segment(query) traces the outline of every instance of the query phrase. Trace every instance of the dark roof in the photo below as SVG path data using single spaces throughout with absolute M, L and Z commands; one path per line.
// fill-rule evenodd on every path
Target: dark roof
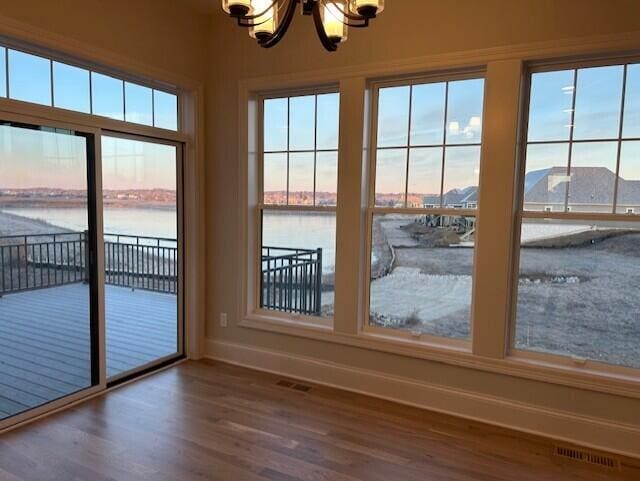
M 569 187 L 569 202 L 577 204 L 601 204 L 609 205 L 613 204 L 616 174 L 606 167 L 571 167 L 570 184 L 568 180 L 565 167 L 553 167 L 551 168 L 529 172 L 525 177 L 525 202 L 564 204 L 567 186 Z M 620 179 L 619 183 L 618 204 L 640 204 L 640 181 Z
M 444 200 L 443 205 L 456 205 L 472 202 L 478 202 L 478 186 L 470 186 L 463 189 L 454 189 L 444 194 Z M 440 195 L 428 195 L 423 198 L 423 203 L 427 205 L 440 205 Z

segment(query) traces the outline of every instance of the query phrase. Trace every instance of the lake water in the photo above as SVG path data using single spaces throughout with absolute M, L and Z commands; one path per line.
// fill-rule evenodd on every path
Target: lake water
M 323 248 L 323 270 L 326 274 L 335 270 L 336 231 L 336 219 L 334 213 L 322 213 L 314 212 L 302 213 L 280 212 L 265 212 L 263 219 L 263 245 L 276 247 L 314 249 Z M 165 209 L 124 208 L 112 208 L 106 207 L 104 217 L 105 232 L 117 234 L 172 238 L 176 238 L 176 211 Z M 2 208 L 3 212 L 43 221 L 56 226 L 75 231 L 84 231 L 87 225 L 87 210 L 80 208 Z
M 169 238 L 177 239 L 177 229 L 176 212 L 168 209 L 120 208 L 112 208 L 106 207 L 104 213 L 104 226 L 107 233 Z M 3 212 L 43 221 L 56 226 L 75 231 L 84 231 L 87 227 L 87 210 L 83 208 L 2 208 Z
M 263 213 L 263 245 L 273 247 L 312 249 L 323 248 L 323 273 L 330 273 L 335 271 L 336 233 L 336 218 L 334 213 L 307 212 L 303 213 L 281 212 L 272 212 Z

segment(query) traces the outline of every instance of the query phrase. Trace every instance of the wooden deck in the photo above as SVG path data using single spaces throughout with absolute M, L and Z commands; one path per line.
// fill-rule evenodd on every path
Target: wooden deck
M 87 285 L 81 283 L 8 295 L 0 298 L 0 419 L 23 411 L 88 387 L 90 382 L 89 323 L 89 294 Z M 177 296 L 112 286 L 106 286 L 107 375 L 110 377 L 177 352 Z

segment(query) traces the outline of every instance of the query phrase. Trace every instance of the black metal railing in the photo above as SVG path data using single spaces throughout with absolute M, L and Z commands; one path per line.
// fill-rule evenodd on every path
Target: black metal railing
M 87 252 L 86 237 L 84 233 L 58 233 L 48 234 L 13 236 L 6 236 L 0 237 L 0 294 L 65 285 L 86 280 Z
M 262 268 L 260 298 L 260 306 L 266 309 L 317 316 L 321 315 L 322 299 L 322 249 L 311 250 L 307 249 L 296 249 L 276 247 L 262 247 Z
M 29 290 L 46 288 L 87 281 L 89 277 L 87 268 L 89 264 L 86 232 L 7 236 L 0 237 L 0 295 Z M 173 239 L 139 236 L 127 236 L 115 234 L 104 234 L 105 260 L 105 282 L 112 285 L 175 294 L 178 290 L 178 254 L 177 241 Z
M 174 294 L 178 292 L 178 254 L 177 243 L 176 239 L 138 236 L 129 236 L 114 234 L 105 234 L 105 283 L 108 284 Z

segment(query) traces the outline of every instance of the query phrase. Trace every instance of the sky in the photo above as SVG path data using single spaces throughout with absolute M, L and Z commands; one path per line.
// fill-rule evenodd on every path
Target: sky
M 85 190 L 87 182 L 86 142 L 84 138 L 60 132 L 33 130 L 4 125 L 0 125 L 0 188 L 23 189 L 40 187 Z M 174 146 L 103 136 L 102 141 L 103 188 L 116 190 L 129 189 L 148 189 L 159 188 L 176 190 L 176 150 Z
M 534 142 L 568 141 L 570 136 L 574 94 L 575 98 L 575 109 L 573 138 L 575 142 L 571 154 L 571 165 L 578 167 L 604 167 L 614 172 L 616 168 L 618 141 L 620 126 L 623 90 L 624 66 L 606 66 L 581 69 L 577 71 L 574 90 L 574 70 L 538 73 L 534 74 L 532 80 L 528 140 Z M 624 114 L 622 129 L 623 139 L 640 138 L 640 64 L 628 65 L 624 103 Z M 527 151 L 527 172 L 555 167 L 567 167 L 569 159 L 569 144 L 529 144 Z M 640 180 L 640 142 L 629 140 L 622 142 L 620 173 L 622 178 L 629 180 Z M 585 140 L 597 142 L 580 143 Z M 613 139 L 609 141 L 598 140 Z
M 122 120 L 145 125 L 151 125 L 177 131 L 177 97 L 172 94 L 156 90 L 77 67 L 18 51 L 0 47 L 0 97 L 7 97 L 7 86 L 12 99 L 50 106 Z
M 0 47 L 0 96 L 6 97 L 8 92 L 12 99 L 108 117 L 151 126 L 155 117 L 155 127 L 177 130 L 177 97 L 174 95 L 38 56 Z M 17 128 L 0 125 L 0 188 L 24 188 L 45 187 L 67 189 L 86 189 L 86 144 L 83 138 L 66 134 Z M 175 147 L 103 137 L 103 163 L 104 187 L 114 189 L 140 189 L 163 188 L 174 190 L 176 184 Z

